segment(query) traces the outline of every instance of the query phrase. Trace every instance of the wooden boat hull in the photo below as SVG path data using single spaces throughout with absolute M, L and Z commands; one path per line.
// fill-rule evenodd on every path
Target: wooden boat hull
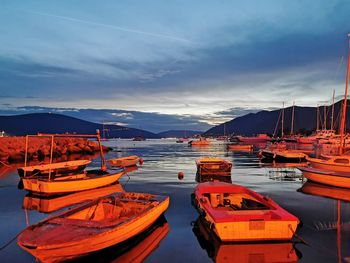
M 118 158 L 108 160 L 108 163 L 112 166 L 124 167 L 135 166 L 139 161 L 139 157 L 137 156 L 130 156 L 126 157 Z
M 240 144 L 235 145 L 231 144 L 233 145 L 228 145 L 227 148 L 228 150 L 233 151 L 252 151 L 253 149 L 253 145 L 238 145 Z
M 18 168 L 17 170 L 20 177 L 36 175 L 47 175 L 50 173 L 54 175 L 62 174 L 77 173 L 83 171 L 87 165 L 91 163 L 91 160 L 77 160 L 75 161 L 71 161 L 63 162 L 48 164 L 38 165 L 23 167 Z
M 48 178 L 32 177 L 25 177 L 22 179 L 24 188 L 26 190 L 38 194 L 43 194 L 45 195 L 56 194 L 74 192 L 93 189 L 109 185 L 117 181 L 124 173 L 124 171 L 111 174 L 107 173 L 99 175 L 93 176 L 89 176 L 89 174 L 81 174 L 56 178 L 52 180 L 48 180 Z
M 307 156 L 303 153 L 300 152 L 296 153 L 285 151 L 262 150 L 261 150 L 259 153 L 259 156 L 268 160 L 279 162 L 294 163 L 299 163 L 306 162 L 306 158 Z
M 193 230 L 202 248 L 205 249 L 214 262 L 238 262 L 242 263 L 261 262 L 298 262 L 298 256 L 292 242 L 262 242 L 256 243 L 252 242 L 246 243 L 223 243 L 211 232 L 210 227 L 202 218 L 198 218 L 194 225 Z
M 309 180 L 314 182 L 332 186 L 346 188 L 350 188 L 350 172 L 342 172 L 327 170 L 312 168 L 305 168 L 307 167 L 301 168 L 300 166 L 299 170 L 301 170 L 303 174 L 303 176 Z
M 190 141 L 189 140 L 188 145 L 193 146 L 206 146 L 210 145 L 210 141 L 208 140 L 200 140 L 198 141 Z
M 254 137 L 248 137 L 240 136 L 236 136 L 236 139 L 237 141 L 249 144 L 261 143 L 265 143 L 271 139 L 269 136 L 262 134 L 261 135 Z
M 335 158 L 330 156 L 326 160 L 314 158 L 307 158 L 307 160 L 312 167 L 318 169 L 331 170 L 341 172 L 350 172 L 350 162 L 346 163 L 336 163 L 331 160 Z M 342 159 L 340 156 L 339 159 Z
M 299 220 L 294 216 L 279 206 L 270 199 L 264 197 L 259 194 L 241 186 L 219 182 L 213 182 L 209 183 L 203 183 L 198 185 L 195 190 L 193 203 L 199 212 L 207 222 L 212 230 L 218 237 L 221 241 L 228 242 L 234 242 L 280 240 L 290 240 L 293 236 L 296 230 Z M 259 203 L 259 207 L 255 208 L 243 208 L 243 200 L 251 202 Z M 239 200 L 242 200 L 240 208 L 239 206 Z
M 79 209 L 88 208 L 104 198 L 100 198 L 93 202 L 88 203 L 76 208 L 45 220 L 27 228 L 19 235 L 17 243 L 22 248 L 30 253 L 35 257 L 44 262 L 57 262 L 80 257 L 125 241 L 141 233 L 149 227 L 165 212 L 169 205 L 169 197 L 155 196 L 156 204 L 137 215 L 125 218 L 122 222 L 116 221 L 108 221 L 94 222 L 87 220 L 82 220 L 66 219 L 66 215 L 73 214 L 76 210 L 79 214 Z M 139 203 L 143 200 L 137 200 Z M 136 194 L 134 193 L 125 193 L 128 194 Z
M 95 189 L 83 191 L 53 198 L 49 198 L 35 195 L 28 195 L 24 197 L 22 207 L 28 210 L 36 210 L 40 212 L 46 213 L 50 213 L 65 207 L 75 204 L 94 199 L 117 192 L 125 192 L 120 183 L 117 183 L 112 185 Z
M 197 169 L 197 174 L 202 176 L 205 175 L 229 176 L 231 176 L 232 163 L 224 159 L 218 158 L 212 158 L 208 157 L 210 158 L 203 158 L 199 159 L 196 161 Z

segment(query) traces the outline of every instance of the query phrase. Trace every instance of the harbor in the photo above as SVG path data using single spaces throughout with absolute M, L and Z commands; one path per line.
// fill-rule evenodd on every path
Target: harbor
M 152 140 L 136 142 L 126 140 L 110 140 L 103 143 L 113 149 L 105 155 L 106 160 L 121 156 L 136 155 L 144 158 L 144 163 L 136 170 L 121 177 L 117 184 L 126 192 L 144 192 L 169 196 L 171 201 L 164 217 L 169 231 L 144 259 L 145 262 L 157 262 L 166 260 L 170 262 L 178 262 L 185 258 L 190 261 L 197 262 L 213 262 L 215 254 L 217 262 L 226 257 L 233 261 L 237 260 L 237 253 L 220 253 L 229 246 L 231 251 L 238 249 L 245 255 L 239 255 L 247 260 L 253 257 L 258 245 L 259 257 L 266 257 L 269 251 L 280 251 L 280 246 L 290 246 L 285 252 L 275 253 L 280 262 L 307 262 L 313 261 L 330 262 L 344 260 L 350 256 L 347 249 L 350 238 L 347 230 L 350 218 L 347 212 L 349 204 L 338 196 L 326 197 L 310 193 L 303 193 L 301 189 L 303 185 L 302 173 L 294 167 L 277 168 L 272 165 L 261 164 L 256 151 L 252 153 L 227 151 L 226 145 L 219 141 L 212 140 L 209 147 L 189 147 L 184 144 L 178 144 L 172 139 Z M 296 232 L 297 236 L 288 243 L 282 242 L 263 244 L 259 243 L 247 244 L 248 248 L 242 251 L 237 243 L 220 244 L 214 238 L 212 246 L 205 246 L 199 238 L 194 225 L 199 215 L 191 203 L 191 195 L 198 184 L 195 179 L 197 170 L 195 162 L 198 158 L 209 156 L 227 159 L 233 163 L 231 178 L 232 183 L 242 185 L 263 195 L 268 196 L 289 212 L 298 217 L 301 222 Z M 27 225 L 31 225 L 46 218 L 52 214 L 40 210 L 40 205 L 51 200 L 45 198 L 34 206 L 25 205 L 26 195 L 28 199 L 28 192 L 17 188 L 19 179 L 16 169 L 14 168 L 1 176 L 1 198 L 9 201 L 1 203 L 1 234 L 1 254 L 4 261 L 23 262 L 34 262 L 35 258 L 18 246 L 16 237 Z M 100 262 L 109 262 L 123 256 L 110 249 L 97 252 Z M 341 215 L 340 222 L 341 228 L 337 230 L 337 200 L 339 200 Z M 97 158 L 92 160 L 90 167 L 97 167 L 101 164 Z M 179 181 L 178 174 L 181 170 L 185 176 Z M 147 236 L 142 238 L 136 243 L 141 246 Z M 350 190 L 344 189 L 342 195 L 346 196 Z M 163 227 L 163 223 L 154 230 L 161 231 L 158 227 Z M 216 254 L 212 251 L 215 243 Z M 63 211 L 64 207 L 55 212 Z M 134 248 L 129 246 L 126 251 Z M 93 253 L 92 258 L 97 257 Z

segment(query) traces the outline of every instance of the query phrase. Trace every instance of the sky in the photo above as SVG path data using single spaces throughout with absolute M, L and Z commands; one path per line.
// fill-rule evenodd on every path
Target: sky
M 155 131 L 178 129 L 206 130 L 212 126 L 250 112 L 280 108 L 283 101 L 287 107 L 295 101 L 296 105 L 307 106 L 329 103 L 334 89 L 338 99 L 344 92 L 344 87 L 348 45 L 347 35 L 350 30 L 350 4 L 349 0 L 339 1 L 286 0 L 272 1 L 224 1 L 220 0 L 166 1 L 159 0 L 141 1 L 96 1 L 86 0 L 34 1 L 2 0 L 0 11 L 0 114 L 6 115 L 48 111 L 61 113 L 97 122 L 113 123 Z

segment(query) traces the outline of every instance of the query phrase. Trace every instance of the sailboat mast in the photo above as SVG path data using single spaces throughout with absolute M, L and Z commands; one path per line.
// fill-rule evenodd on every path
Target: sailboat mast
M 343 103 L 341 120 L 340 133 L 341 137 L 340 154 L 342 154 L 345 146 L 345 128 L 346 116 L 347 102 L 348 90 L 348 86 L 350 70 L 350 42 L 349 40 L 348 53 L 348 60 L 346 77 L 345 90 L 344 100 Z M 350 38 L 350 34 L 348 34 L 348 38 Z
M 335 90 L 333 90 L 332 103 L 332 107 L 331 122 L 331 129 L 333 132 L 334 126 L 334 102 Z
M 324 106 L 324 115 L 323 113 L 324 117 L 324 126 L 323 124 L 324 128 L 322 129 L 327 130 L 327 121 L 326 123 L 327 118 L 326 105 L 325 103 Z
M 282 139 L 284 136 L 284 103 L 283 101 L 282 112 L 282 118 L 281 125 L 282 123 L 281 134 Z
M 291 124 L 291 128 L 290 135 L 293 135 L 294 129 L 294 113 L 295 107 L 295 103 L 293 100 L 292 115 Z
M 316 131 L 320 130 L 319 129 L 319 108 L 317 103 L 317 115 L 316 122 L 317 120 L 316 127 Z

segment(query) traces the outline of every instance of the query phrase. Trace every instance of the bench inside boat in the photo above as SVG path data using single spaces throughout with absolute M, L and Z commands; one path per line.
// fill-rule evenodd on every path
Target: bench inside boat
M 270 210 L 271 208 L 246 194 L 226 193 L 207 193 L 203 195 L 206 202 L 210 204 L 213 209 L 217 210 L 233 211 L 240 210 Z

